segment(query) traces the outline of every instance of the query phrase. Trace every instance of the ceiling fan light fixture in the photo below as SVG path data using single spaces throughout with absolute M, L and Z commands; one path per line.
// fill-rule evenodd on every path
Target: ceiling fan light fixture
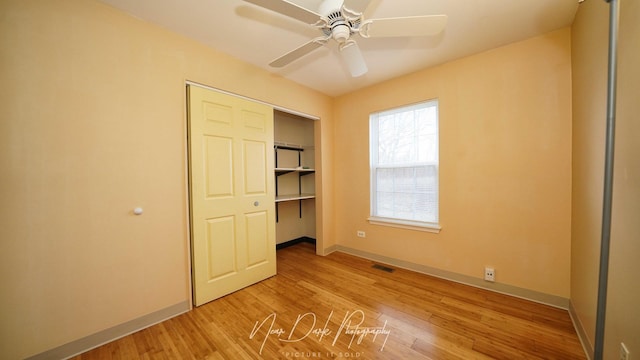
M 356 42 L 352 40 L 349 40 L 339 46 L 342 57 L 346 64 L 352 77 L 358 77 L 364 75 L 368 70 L 366 63 L 362 54 Z
M 333 39 L 334 39 L 340 44 L 346 43 L 350 36 L 350 28 L 345 24 L 340 24 L 332 28 L 332 32 L 331 32 Z

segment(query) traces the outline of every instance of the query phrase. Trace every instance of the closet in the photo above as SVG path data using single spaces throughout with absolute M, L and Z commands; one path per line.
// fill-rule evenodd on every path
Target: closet
M 316 234 L 315 175 L 314 120 L 276 110 L 274 114 L 274 163 L 276 219 L 276 243 L 278 248 L 303 241 L 315 243 Z

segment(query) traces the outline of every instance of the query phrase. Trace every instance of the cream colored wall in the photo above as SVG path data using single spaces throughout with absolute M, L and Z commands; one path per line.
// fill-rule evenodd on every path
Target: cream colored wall
M 599 259 L 604 167 L 604 146 L 606 111 L 606 95 L 609 7 L 606 2 L 588 1 L 580 6 L 572 30 L 573 86 L 574 90 L 573 107 L 573 136 L 574 140 L 572 249 L 571 302 L 592 347 L 595 340 L 595 322 Z M 640 89 L 640 47 L 640 4 L 636 1 L 619 1 L 620 5 L 616 137 L 612 223 L 608 292 L 606 317 L 604 359 L 618 358 L 620 343 L 625 342 L 633 357 L 640 352 L 640 310 L 640 290 L 637 279 L 640 267 L 637 257 L 640 252 L 638 237 L 640 230 L 640 165 L 638 158 L 640 151 L 640 127 L 637 120 L 640 112 L 640 104 L 637 100 Z
M 0 101 L 0 194 L 0 271 L 2 278 L 0 305 L 0 346 L 3 358 L 24 358 L 170 306 L 189 300 L 186 162 L 185 80 L 195 81 L 320 117 L 316 125 L 319 149 L 332 147 L 331 98 L 239 61 L 102 4 L 91 0 L 7 0 L 0 2 L 0 70 L 2 81 Z M 320 236 L 328 237 L 327 246 L 332 245 L 331 181 L 323 180 L 319 189 L 324 207 L 318 214 Z M 321 168 L 330 168 L 330 151 L 318 161 Z M 132 209 L 137 206 L 145 208 L 143 216 L 133 216 Z
M 485 264 L 495 266 L 497 282 L 562 297 L 569 298 L 571 187 L 571 123 L 570 28 L 564 29 L 421 71 L 338 98 L 335 104 L 335 181 L 336 199 L 335 218 L 337 243 L 350 248 L 451 272 L 481 278 Z M 369 169 L 368 116 L 373 112 L 435 98 L 439 100 L 440 128 L 440 219 L 442 231 L 438 234 L 371 225 L 366 220 L 369 215 Z M 356 238 L 356 230 L 366 230 L 366 238 Z

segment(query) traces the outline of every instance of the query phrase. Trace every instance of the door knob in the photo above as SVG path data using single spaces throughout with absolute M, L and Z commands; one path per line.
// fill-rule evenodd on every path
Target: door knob
M 256 201 L 252 204 L 257 207 L 258 206 L 260 205 L 259 201 Z

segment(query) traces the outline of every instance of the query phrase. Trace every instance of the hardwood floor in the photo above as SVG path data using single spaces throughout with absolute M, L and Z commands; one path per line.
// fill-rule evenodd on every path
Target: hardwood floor
M 73 359 L 353 359 L 586 359 L 567 311 L 400 269 L 390 273 L 373 267 L 373 262 L 341 253 L 334 253 L 326 257 L 315 256 L 313 245 L 302 243 L 278 251 L 278 275 L 181 315 L 78 356 Z

